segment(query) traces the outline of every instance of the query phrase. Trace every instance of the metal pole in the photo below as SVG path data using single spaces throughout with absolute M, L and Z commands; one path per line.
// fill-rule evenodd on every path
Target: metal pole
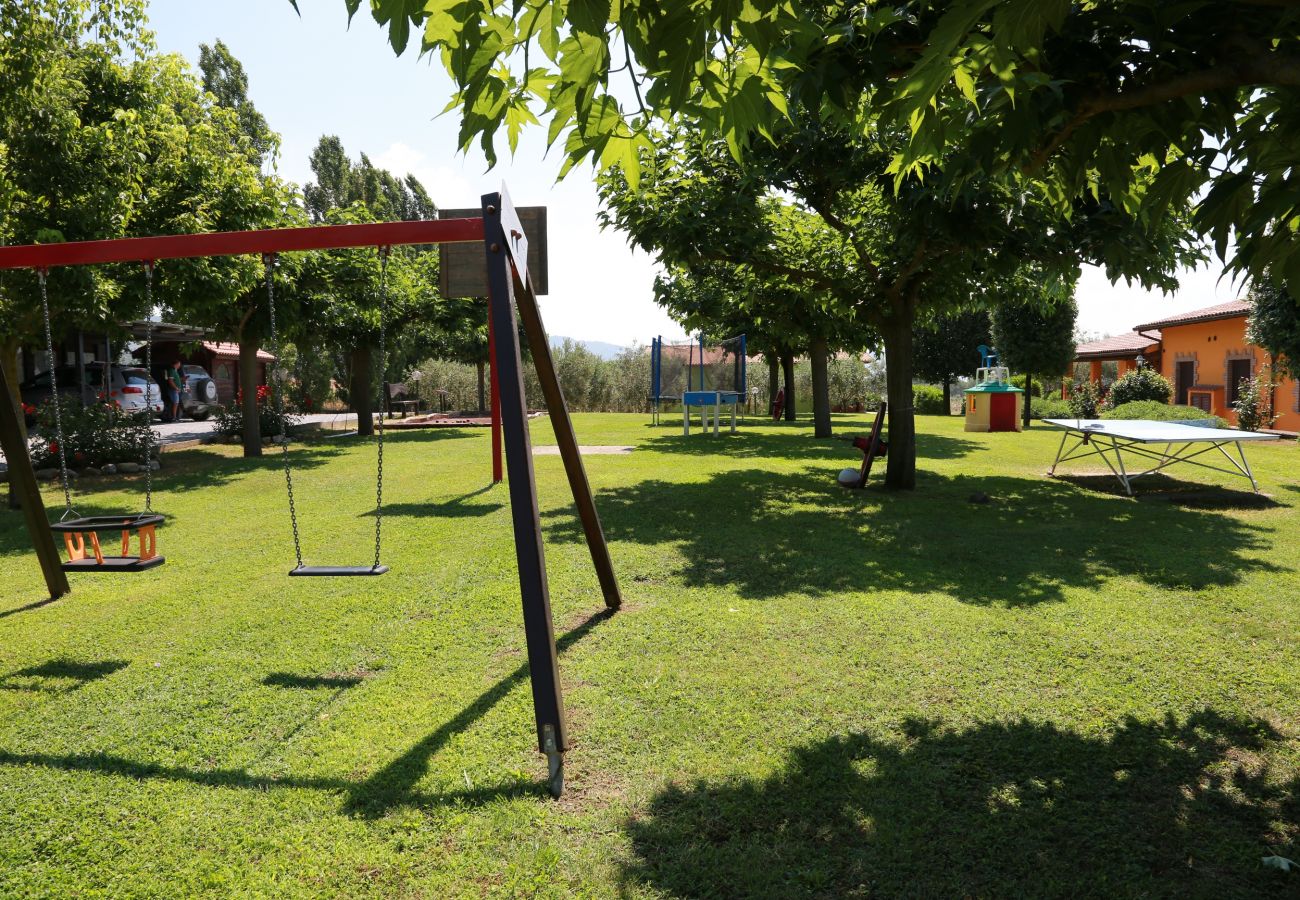
M 501 194 L 482 195 L 484 238 L 489 280 L 490 317 L 502 341 L 504 351 L 496 355 L 500 366 L 504 439 L 519 580 L 538 743 L 549 762 L 551 794 L 558 797 L 563 786 L 563 753 L 568 746 L 549 594 L 522 377 L 522 368 L 514 306 L 514 295 L 500 214 Z
M 495 335 L 495 329 L 491 315 L 489 315 L 488 328 L 489 378 L 491 429 L 492 477 L 493 484 L 500 483 L 503 479 L 502 442 L 502 412 Z
M 70 589 L 54 540 L 36 479 L 20 419 L 21 414 L 14 401 L 3 365 L 0 365 L 0 447 L 7 461 L 10 489 L 19 498 L 28 531 L 45 579 L 50 598 L 56 599 L 68 593 Z

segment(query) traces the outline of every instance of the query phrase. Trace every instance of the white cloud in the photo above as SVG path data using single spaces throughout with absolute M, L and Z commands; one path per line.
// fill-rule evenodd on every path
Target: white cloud
M 1136 325 L 1166 317 L 1170 315 L 1237 299 L 1245 295 L 1246 287 L 1228 277 L 1221 278 L 1222 266 L 1208 264 L 1197 268 L 1183 270 L 1179 276 L 1179 289 L 1172 294 L 1146 290 L 1137 285 L 1111 284 L 1102 269 L 1094 266 L 1085 266 L 1076 293 L 1080 309 L 1078 321 L 1079 328 L 1087 333 L 1114 334 L 1126 332 Z
M 438 207 L 474 206 L 478 204 L 478 194 L 459 166 L 438 165 L 431 162 L 425 154 L 403 142 L 397 142 L 371 160 L 376 166 L 388 170 L 398 177 L 413 175 L 422 183 Z

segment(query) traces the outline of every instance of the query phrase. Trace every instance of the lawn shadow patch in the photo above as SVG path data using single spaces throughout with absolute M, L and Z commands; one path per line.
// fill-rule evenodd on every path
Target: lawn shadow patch
M 1126 499 L 1099 495 L 1047 479 L 947 476 L 926 472 L 924 492 L 888 492 L 875 485 L 864 491 L 845 491 L 835 484 L 833 471 L 811 468 L 795 474 L 745 468 L 717 473 L 703 481 L 678 483 L 655 479 L 598 492 L 596 502 L 609 540 L 680 547 L 686 561 L 679 574 L 687 585 L 730 586 L 749 598 L 774 598 L 798 592 L 831 598 L 847 592 L 887 590 L 945 593 L 963 602 L 1014 606 L 1063 600 L 1069 588 L 1096 589 L 1115 576 L 1136 577 L 1154 586 L 1194 590 L 1236 584 L 1253 571 L 1282 571 L 1251 552 L 1266 547 L 1270 530 L 1228 515 L 1169 504 L 1134 504 Z M 543 513 L 550 539 L 578 541 L 583 535 L 570 507 Z M 987 504 L 968 503 L 973 492 L 990 496 Z M 989 547 L 1000 548 L 993 563 Z
M 624 883 L 671 897 L 741 897 L 1180 896 L 1235 897 L 1294 889 L 1296 875 L 1265 869 L 1260 859 L 1272 852 L 1295 858 L 1300 780 L 1273 775 L 1268 757 L 1285 739 L 1266 723 L 1202 711 L 1181 720 L 1125 720 L 1107 736 L 1082 735 L 1037 722 L 988 723 L 953 731 L 928 721 L 908 721 L 901 741 L 884 741 L 859 733 L 797 747 L 782 770 L 764 779 L 670 785 L 626 824 L 635 857 L 625 866 Z
M 529 677 L 526 661 L 476 698 L 460 712 L 373 775 L 363 781 L 332 776 L 259 775 L 242 768 L 191 768 L 138 761 L 107 753 L 57 754 L 0 750 L 0 766 L 38 767 L 67 772 L 89 772 L 138 780 L 160 780 L 263 792 L 276 789 L 303 789 L 337 793 L 344 797 L 343 813 L 368 818 L 379 818 L 395 807 L 432 808 L 446 806 L 476 806 L 502 799 L 549 796 L 546 782 L 510 776 L 499 783 L 452 791 L 421 791 L 415 787 L 427 772 L 430 759 L 456 735 L 472 726 Z M 17 677 L 103 677 L 125 666 L 125 662 L 86 663 L 60 660 L 16 672 L 0 680 Z M 352 676 L 303 676 L 290 673 L 271 673 L 262 680 L 268 686 L 301 689 L 332 689 L 336 696 L 355 685 Z M 592 614 L 557 640 L 557 651 L 565 652 L 615 613 L 607 609 Z M 290 732 L 285 741 L 299 733 L 314 716 Z M 37 688 L 12 687 L 15 691 Z
M 365 680 L 363 675 L 301 675 L 284 672 L 275 672 L 267 675 L 261 682 L 267 686 L 309 690 L 322 689 L 343 690 L 357 686 Z
M 688 437 L 680 434 L 656 436 L 639 445 L 638 450 L 681 455 L 799 460 L 842 460 L 845 467 L 861 464 L 861 453 L 850 445 L 853 437 L 870 434 L 870 423 L 859 429 L 841 428 L 833 438 L 814 438 L 808 425 L 804 423 L 803 427 L 775 434 L 771 433 L 739 431 L 735 434 L 725 433 L 718 436 L 693 434 Z M 955 459 L 982 449 L 982 445 L 972 440 L 928 433 L 917 433 L 917 457 L 928 459 Z
M 383 507 L 383 515 L 388 516 L 441 518 L 475 518 L 489 515 L 504 508 L 504 500 L 485 502 L 470 502 L 475 498 L 492 491 L 496 485 L 489 484 L 478 489 L 446 501 L 421 503 L 386 503 Z M 360 514 L 361 517 L 375 517 L 378 510 L 372 509 Z
M 430 759 L 456 735 L 466 730 L 485 715 L 518 686 L 528 681 L 529 667 L 526 661 L 470 702 L 459 714 L 446 722 L 363 782 L 352 785 L 345 808 L 348 812 L 366 818 L 380 818 L 396 806 L 407 805 L 424 806 L 428 804 L 413 788 L 426 774 Z M 591 615 L 556 641 L 557 652 L 562 654 L 614 614 L 613 610 L 605 609 Z M 546 785 L 530 781 L 522 781 L 506 793 L 513 795 L 546 795 Z
M 60 598 L 46 597 L 45 598 L 23 604 L 19 606 L 4 610 L 0 610 L 0 620 L 15 615 L 39 609 L 54 603 Z
M 86 661 L 66 658 L 58 658 L 39 664 L 23 668 L 0 677 L 0 689 L 18 691 L 53 693 L 67 693 L 78 690 L 90 683 L 106 677 L 128 666 L 130 662 L 123 660 Z

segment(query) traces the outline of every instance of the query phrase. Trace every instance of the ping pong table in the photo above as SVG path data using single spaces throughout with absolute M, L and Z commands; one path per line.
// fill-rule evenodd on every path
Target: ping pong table
M 1241 446 L 1245 442 L 1278 440 L 1278 435 L 1213 427 L 1198 420 L 1176 421 L 1069 419 L 1044 419 L 1044 423 L 1064 431 L 1055 460 L 1048 474 L 1054 477 L 1058 464 L 1094 456 L 1100 457 L 1131 497 L 1133 493 L 1131 481 L 1139 477 L 1152 474 L 1178 463 L 1186 463 L 1226 474 L 1243 476 L 1250 481 L 1256 493 L 1259 489 Z M 1123 460 L 1125 452 L 1155 466 L 1131 474 Z M 1216 464 L 1220 455 L 1232 466 L 1215 465 L 1201 458 L 1206 453 Z M 1235 446 L 1237 459 L 1229 453 L 1228 446 Z M 1067 448 L 1066 444 L 1072 437 L 1076 441 Z

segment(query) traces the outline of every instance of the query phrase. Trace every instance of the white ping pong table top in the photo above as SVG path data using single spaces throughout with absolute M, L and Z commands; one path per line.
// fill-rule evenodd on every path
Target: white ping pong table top
M 1278 440 L 1280 435 L 1204 426 L 1185 422 L 1146 420 L 1108 420 L 1055 418 L 1042 420 L 1046 424 L 1076 432 L 1141 443 L 1168 443 L 1261 441 Z

